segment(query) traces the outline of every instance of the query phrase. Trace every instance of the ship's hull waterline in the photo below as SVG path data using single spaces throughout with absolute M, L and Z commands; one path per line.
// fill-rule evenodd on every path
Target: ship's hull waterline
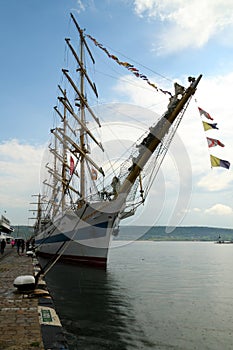
M 114 200 L 112 204 L 107 206 L 107 213 L 105 210 L 105 202 L 96 203 L 91 206 L 86 206 L 76 211 L 71 210 L 67 210 L 65 214 L 57 217 L 48 227 L 36 235 L 36 251 L 38 256 L 49 258 L 54 258 L 59 256 L 60 261 L 78 264 L 83 264 L 102 267 L 106 267 L 109 248 L 111 244 L 112 238 L 116 234 L 119 221 L 118 215 L 119 211 L 119 202 L 117 206 Z

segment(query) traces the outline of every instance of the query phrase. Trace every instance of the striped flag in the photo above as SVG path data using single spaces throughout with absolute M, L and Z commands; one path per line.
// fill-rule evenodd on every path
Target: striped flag
M 203 108 L 198 107 L 198 108 L 200 115 L 204 115 L 207 119 L 214 120 L 210 115 L 209 113 L 202 109 Z
M 204 130 L 206 131 L 210 129 L 218 129 L 217 124 L 218 123 L 213 123 L 211 124 L 203 121 L 202 123 L 203 123 Z
M 230 168 L 230 162 L 225 160 L 220 159 L 212 155 L 210 155 L 211 166 L 214 167 L 222 167 L 228 169 Z
M 212 147 L 216 146 L 220 145 L 218 146 L 224 147 L 225 145 L 219 141 L 219 140 L 207 137 L 208 147 Z

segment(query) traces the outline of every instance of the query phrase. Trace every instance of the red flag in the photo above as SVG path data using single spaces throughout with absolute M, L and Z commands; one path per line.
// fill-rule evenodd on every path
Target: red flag
M 74 172 L 74 160 L 72 156 L 70 156 L 70 174 L 71 176 Z
M 208 147 L 213 147 L 218 145 L 222 147 L 224 147 L 224 144 L 219 141 L 219 140 L 207 137 Z
M 203 108 L 198 107 L 198 109 L 201 116 L 203 114 L 207 119 L 214 120 L 210 115 L 210 114 L 202 109 Z
M 130 67 L 127 69 L 133 72 L 138 72 L 138 69 L 133 67 Z

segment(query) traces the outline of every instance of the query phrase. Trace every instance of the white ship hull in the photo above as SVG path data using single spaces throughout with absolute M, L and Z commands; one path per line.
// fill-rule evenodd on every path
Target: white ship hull
M 71 209 L 67 210 L 65 214 L 59 216 L 36 236 L 36 244 L 38 256 L 53 257 L 60 255 L 60 259 L 63 261 L 93 265 L 105 267 L 107 263 L 108 251 L 111 244 L 112 238 L 116 233 L 118 225 L 120 220 L 118 215 L 121 207 L 119 201 L 112 201 L 111 203 L 107 202 L 101 202 L 93 204 L 75 211 Z

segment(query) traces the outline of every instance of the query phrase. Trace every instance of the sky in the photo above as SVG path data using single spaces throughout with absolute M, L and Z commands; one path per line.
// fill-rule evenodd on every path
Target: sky
M 131 62 L 136 67 L 161 89 L 172 91 L 174 81 L 187 86 L 187 76 L 203 75 L 194 98 L 190 104 L 148 198 L 144 206 L 128 224 L 153 225 L 212 226 L 216 227 L 233 228 L 233 205 L 232 200 L 233 178 L 233 127 L 232 102 L 233 68 L 233 1 L 226 0 L 133 0 L 0 0 L 0 38 L 1 42 L 0 63 L 0 118 L 1 122 L 0 135 L 0 213 L 8 217 L 13 225 L 32 224 L 34 220 L 29 220 L 33 206 L 29 204 L 36 201 L 34 195 L 40 191 L 41 163 L 53 121 L 53 106 L 56 105 L 57 87 L 61 80 L 61 70 L 66 63 L 65 38 L 69 36 L 71 30 L 70 11 L 74 14 L 80 26 L 123 61 Z M 167 96 L 157 91 L 122 67 L 115 66 L 111 71 L 105 70 L 104 65 L 110 59 L 88 39 L 89 44 L 100 64 L 100 71 L 96 67 L 95 76 L 101 103 L 121 102 L 130 104 L 160 114 L 167 102 Z M 198 107 L 202 108 L 212 116 L 220 129 L 204 131 Z M 229 161 L 231 165 L 230 170 L 219 167 L 210 168 L 210 152 L 221 159 Z M 206 140 L 207 136 L 220 140 L 225 146 L 208 149 Z M 147 114 L 139 121 L 143 124 Z M 121 137 L 128 138 L 123 132 Z M 115 73 L 120 72 L 119 78 Z

